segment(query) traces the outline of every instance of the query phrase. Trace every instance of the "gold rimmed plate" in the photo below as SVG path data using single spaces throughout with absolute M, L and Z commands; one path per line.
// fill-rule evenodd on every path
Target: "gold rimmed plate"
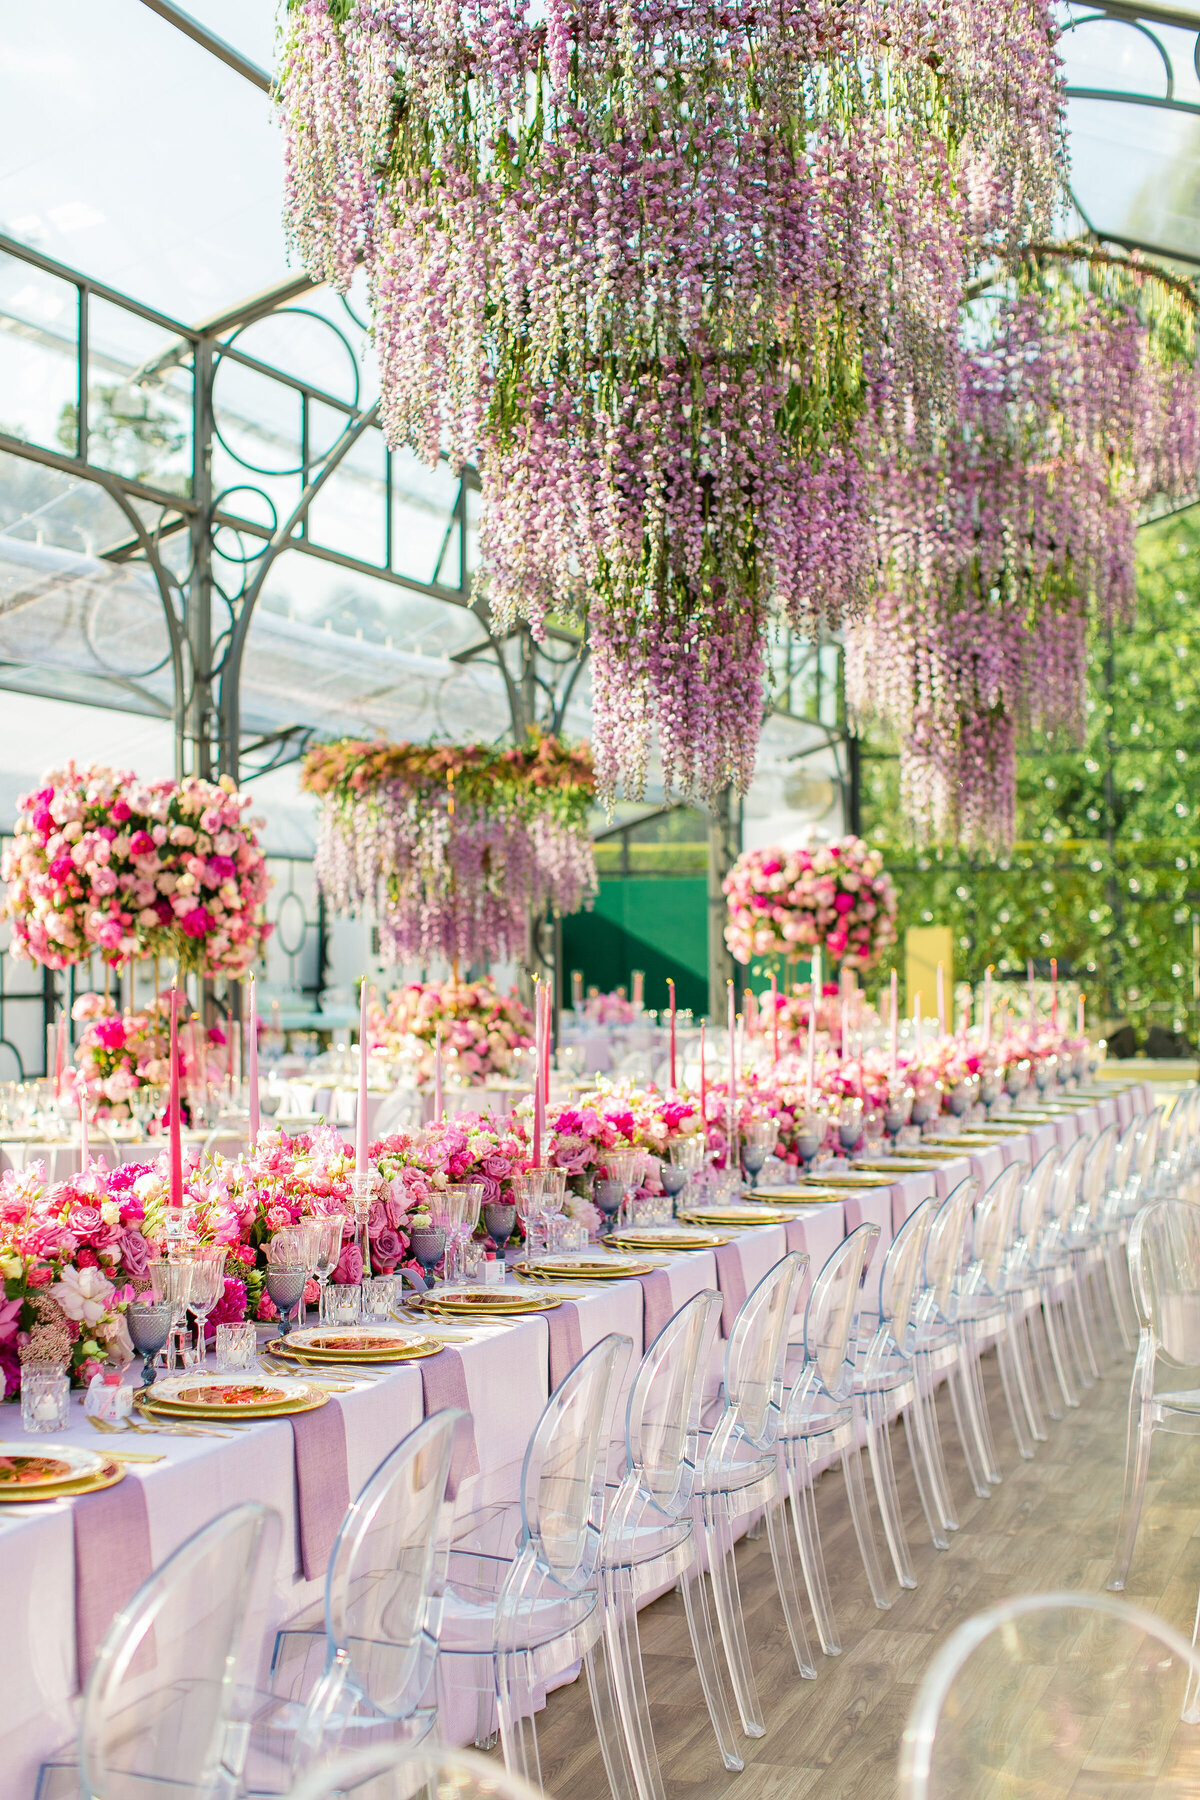
M 547 1310 L 560 1303 L 557 1298 L 536 1296 L 510 1289 L 490 1289 L 481 1287 L 476 1289 L 456 1289 L 448 1294 L 438 1289 L 420 1297 L 421 1310 L 427 1314 L 445 1317 L 519 1317 Z
M 624 1251 L 653 1251 L 674 1252 L 706 1249 L 719 1247 L 731 1241 L 728 1236 L 697 1228 L 691 1230 L 633 1231 L 617 1233 L 605 1240 L 605 1247 L 616 1253 Z
M 102 1453 L 71 1445 L 44 1445 L 33 1451 L 27 1443 L 0 1443 L 0 1497 L 11 1500 L 18 1495 L 23 1498 L 34 1497 L 43 1490 L 51 1491 L 95 1477 L 111 1460 Z
M 268 1352 L 309 1364 L 403 1362 L 437 1354 L 441 1346 L 422 1336 L 414 1336 L 410 1331 L 385 1325 L 344 1327 L 330 1326 L 303 1329 L 269 1342 Z
M 801 1185 L 809 1185 L 844 1189 L 877 1188 L 893 1185 L 893 1176 L 881 1173 L 857 1173 L 853 1171 L 838 1172 L 834 1171 L 817 1175 L 800 1177 Z
M 0 1504 L 23 1504 L 52 1501 L 85 1495 L 115 1486 L 127 1473 L 126 1466 L 116 1457 L 99 1456 L 100 1467 L 91 1473 L 54 1485 L 26 1486 L 0 1486 Z
M 625 1256 L 623 1260 L 613 1257 L 602 1260 L 598 1258 L 541 1258 L 528 1263 L 515 1265 L 514 1273 L 523 1280 L 541 1282 L 576 1281 L 582 1282 L 628 1280 L 650 1272 L 659 1265 L 643 1258 Z
M 251 1373 L 244 1377 L 211 1375 L 199 1373 L 162 1377 L 137 1397 L 137 1406 L 160 1417 L 195 1417 L 238 1420 L 276 1417 L 312 1409 L 325 1403 L 329 1395 L 296 1378 Z
M 703 1226 L 712 1225 L 717 1226 L 752 1227 L 787 1223 L 791 1215 L 787 1212 L 773 1209 L 761 1204 L 755 1205 L 746 1204 L 723 1207 L 709 1207 L 691 1208 L 678 1216 L 686 1222 Z

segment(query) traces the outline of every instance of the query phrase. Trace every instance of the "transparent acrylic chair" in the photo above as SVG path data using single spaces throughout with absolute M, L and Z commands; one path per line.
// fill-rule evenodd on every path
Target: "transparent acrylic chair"
M 88 1800 L 145 1800 L 186 1794 L 190 1800 L 224 1800 L 240 1791 L 267 1595 L 279 1547 L 280 1521 L 273 1509 L 246 1503 L 224 1513 L 180 1546 L 117 1614 L 97 1653 L 83 1694 L 75 1770 L 67 1757 L 42 1767 L 38 1796 L 71 1792 Z M 74 1778 L 63 1787 L 65 1770 Z
M 451 1547 L 439 1636 L 439 1655 L 448 1683 L 477 1690 L 483 1715 L 494 1700 L 506 1768 L 537 1786 L 542 1785 L 534 1715 L 545 1683 L 583 1661 L 601 1746 L 614 1795 L 620 1800 L 630 1792 L 626 1756 L 606 1663 L 592 1654 L 603 1635 L 599 1567 L 612 1408 L 633 1347 L 628 1338 L 611 1333 L 581 1358 L 550 1399 L 530 1440 L 521 1470 L 519 1502 L 484 1508 L 458 1525 Z
M 879 1308 L 873 1336 L 863 1348 L 853 1375 L 853 1390 L 860 1400 L 866 1421 L 868 1450 L 885 1535 L 897 1578 L 904 1588 L 915 1585 L 891 1451 L 889 1419 L 901 1415 L 920 1501 L 934 1547 L 948 1549 L 947 1532 L 959 1528 L 950 1497 L 937 1428 L 932 1373 L 928 1358 L 922 1354 L 917 1312 L 927 1242 L 939 1204 L 931 1198 L 916 1208 L 893 1239 L 881 1272 Z
M 779 1434 L 801 1567 L 822 1648 L 827 1655 L 840 1655 L 841 1645 L 831 1601 L 817 1513 L 814 1474 L 817 1462 L 840 1457 L 853 1527 L 875 1604 L 885 1610 L 890 1604 L 863 1479 L 855 1395 L 856 1334 L 863 1283 L 880 1235 L 879 1226 L 867 1224 L 858 1227 L 835 1249 L 813 1281 L 804 1316 L 801 1365 L 794 1373 L 788 1363 L 788 1387 Z
M 995 1466 L 982 1395 L 968 1306 L 960 1319 L 963 1277 L 969 1259 L 974 1227 L 974 1207 L 979 1185 L 977 1178 L 970 1177 L 951 1192 L 936 1210 L 927 1236 L 923 1285 L 918 1296 L 915 1319 L 917 1351 L 926 1367 L 931 1387 L 943 1373 L 949 1389 L 955 1423 L 974 1493 L 987 1499 L 1000 1478 Z
M 287 1800 L 340 1800 L 343 1795 L 353 1795 L 355 1800 L 440 1800 L 548 1800 L 541 1790 L 534 1790 L 524 1781 L 500 1769 L 494 1761 L 472 1752 L 434 1746 L 414 1750 L 403 1746 L 382 1746 L 341 1755 L 309 1774 L 291 1793 Z
M 1200 1714 L 1195 1707 L 1200 1657 L 1167 1623 L 1106 1595 L 1053 1593 L 1009 1600 L 962 1624 L 941 1647 L 925 1674 L 901 1743 L 898 1800 L 991 1800 L 1000 1796 L 1027 1796 L 1029 1800 L 1181 1800 L 1196 1794 L 1200 1780 Z
M 1159 1202 L 1141 1212 L 1131 1225 L 1128 1252 L 1132 1290 L 1140 1324 L 1139 1341 L 1130 1388 L 1124 1483 L 1115 1554 L 1107 1585 L 1117 1591 L 1124 1589 L 1133 1555 L 1146 1486 L 1152 1438 L 1155 1431 L 1200 1436 L 1200 1388 L 1160 1391 L 1155 1380 L 1160 1360 L 1168 1369 L 1200 1369 L 1200 1209 L 1187 1202 Z
M 1027 1417 L 1032 1434 L 1040 1423 L 1039 1407 L 1052 1419 L 1062 1419 L 1063 1406 L 1043 1317 L 1043 1278 L 1038 1254 L 1044 1239 L 1047 1203 L 1061 1160 L 1061 1150 L 1055 1145 L 1038 1160 L 1024 1183 L 1014 1221 L 1014 1229 L 1009 1251 L 1007 1284 L 1011 1305 L 1011 1330 L 1017 1343 L 1017 1353 L 1023 1362 L 1034 1407 Z
M 1067 1227 L 1067 1245 L 1071 1251 L 1076 1273 L 1075 1316 L 1084 1357 L 1093 1381 L 1100 1379 L 1103 1352 L 1100 1280 L 1104 1278 L 1104 1237 L 1101 1222 L 1107 1191 L 1107 1179 L 1117 1132 L 1116 1125 L 1108 1125 L 1099 1132 L 1087 1149 L 1080 1173 L 1077 1205 Z
M 1090 1141 L 1080 1138 L 1071 1144 L 1062 1156 L 1044 1197 L 1041 1231 L 1034 1252 L 1041 1291 L 1043 1320 L 1058 1386 L 1066 1407 L 1079 1405 L 1076 1383 L 1089 1388 L 1094 1382 L 1079 1329 L 1079 1293 L 1077 1271 L 1070 1245 L 1070 1227 L 1078 1202 L 1080 1174 Z
M 605 1633 L 614 1693 L 628 1751 L 638 1800 L 662 1800 L 664 1789 L 651 1726 L 637 1626 L 637 1604 L 641 1598 L 678 1581 L 703 1692 L 725 1766 L 733 1771 L 741 1769 L 716 1651 L 705 1585 L 697 1569 L 697 1539 L 691 1511 L 699 1451 L 703 1386 L 718 1331 L 721 1303 L 719 1294 L 708 1289 L 683 1305 L 647 1350 L 633 1382 L 626 1405 L 624 1475 L 608 1500 L 600 1557 Z
M 780 1470 L 778 1442 L 787 1336 L 808 1261 L 806 1254 L 791 1251 L 772 1267 L 747 1297 L 735 1319 L 726 1344 L 723 1380 L 711 1423 L 705 1425 L 694 1502 L 703 1539 L 720 1633 L 739 1715 L 746 1736 L 762 1736 L 766 1728 L 751 1664 L 734 1555 L 734 1523 L 760 1508 L 764 1511 L 772 1562 L 793 1653 L 802 1677 L 815 1678 L 816 1671 L 807 1638 L 788 1529 L 782 1513 L 786 1487 Z
M 256 1722 L 254 1750 L 265 1758 L 265 1770 L 284 1767 L 293 1778 L 319 1757 L 328 1756 L 347 1740 L 363 1742 L 372 1734 L 414 1744 L 430 1730 L 437 1714 L 430 1697 L 453 1515 L 446 1491 L 456 1432 L 465 1414 L 448 1408 L 423 1420 L 383 1461 L 348 1508 L 330 1556 L 321 1616 L 293 1621 L 276 1633 L 271 1670 L 273 1691 L 291 1703 L 262 1709 Z M 315 1683 L 306 1679 L 315 1649 L 324 1653 Z
M 994 1340 L 1005 1403 L 1019 1455 L 1025 1460 L 1033 1457 L 1033 1421 L 1035 1413 L 1027 1369 L 1020 1356 L 1021 1342 L 1013 1328 L 1014 1307 L 1009 1289 L 1010 1252 L 1015 1239 L 1021 1196 L 1029 1166 L 1019 1161 L 1006 1167 L 976 1203 L 971 1256 L 960 1290 L 959 1318 L 967 1337 L 981 1424 L 989 1447 L 990 1481 L 995 1479 L 996 1460 L 978 1358 L 986 1338 Z

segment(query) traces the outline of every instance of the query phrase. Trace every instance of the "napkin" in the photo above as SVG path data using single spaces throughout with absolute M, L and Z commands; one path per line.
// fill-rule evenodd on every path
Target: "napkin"
M 339 1403 L 332 1396 L 323 1407 L 288 1418 L 293 1431 L 297 1495 L 297 1513 L 303 1575 L 310 1581 L 324 1576 L 337 1534 L 350 1503 L 345 1418 Z
M 638 1278 L 643 1290 L 643 1342 L 648 1349 L 676 1312 L 669 1275 L 667 1269 L 657 1269 Z
M 464 1360 L 458 1351 L 448 1347 L 435 1356 L 424 1359 L 419 1363 L 423 1387 L 424 1412 L 426 1417 L 445 1408 L 459 1409 L 467 1414 L 467 1420 L 458 1430 L 446 1492 L 449 1498 L 454 1498 L 463 1480 L 478 1473 L 480 1466 Z
M 729 1337 L 735 1319 L 747 1296 L 746 1284 L 739 1245 L 735 1241 L 717 1248 L 714 1252 L 717 1270 L 718 1284 L 722 1298 L 722 1335 Z
M 552 1393 L 580 1360 L 583 1354 L 580 1317 L 578 1307 L 574 1302 L 564 1299 L 558 1307 L 545 1315 L 549 1333 L 549 1386 Z
M 153 1569 L 147 1506 L 141 1481 L 128 1473 L 120 1483 L 95 1493 L 77 1496 L 72 1502 L 76 1578 L 75 1587 L 77 1664 L 79 1686 L 82 1691 L 98 1649 L 116 1614 L 125 1607 L 151 1574 Z M 133 1665 L 153 1667 L 153 1641 L 148 1636 Z

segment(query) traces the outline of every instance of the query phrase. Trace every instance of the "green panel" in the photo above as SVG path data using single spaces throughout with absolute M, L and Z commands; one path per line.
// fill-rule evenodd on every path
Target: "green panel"
M 610 992 L 619 986 L 630 992 L 632 969 L 639 968 L 645 972 L 645 1005 L 656 1010 L 667 1006 L 667 977 L 675 979 L 678 1005 L 699 1014 L 708 1010 L 707 953 L 707 882 L 705 877 L 602 879 L 593 912 L 576 914 L 563 919 L 564 997 L 569 997 L 570 971 L 582 970 L 585 986 Z

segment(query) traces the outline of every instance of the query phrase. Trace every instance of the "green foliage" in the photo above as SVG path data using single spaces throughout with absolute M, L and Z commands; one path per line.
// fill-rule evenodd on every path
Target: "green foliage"
M 1019 761 L 1017 841 L 1008 857 L 997 860 L 951 853 L 916 853 L 894 835 L 898 816 L 897 761 L 867 749 L 864 758 L 864 836 L 885 847 L 900 896 L 900 924 L 949 923 L 956 936 L 959 975 L 978 981 L 987 963 L 1020 970 L 1029 956 L 1044 962 L 1052 954 L 1084 983 L 1097 1012 L 1194 1030 L 1193 921 L 1200 923 L 1200 746 L 1195 739 L 1200 697 L 1200 508 L 1146 527 L 1139 533 L 1137 618 L 1130 629 L 1093 628 L 1084 744 L 1071 749 L 1036 742 Z M 902 942 L 892 960 L 902 967 Z

